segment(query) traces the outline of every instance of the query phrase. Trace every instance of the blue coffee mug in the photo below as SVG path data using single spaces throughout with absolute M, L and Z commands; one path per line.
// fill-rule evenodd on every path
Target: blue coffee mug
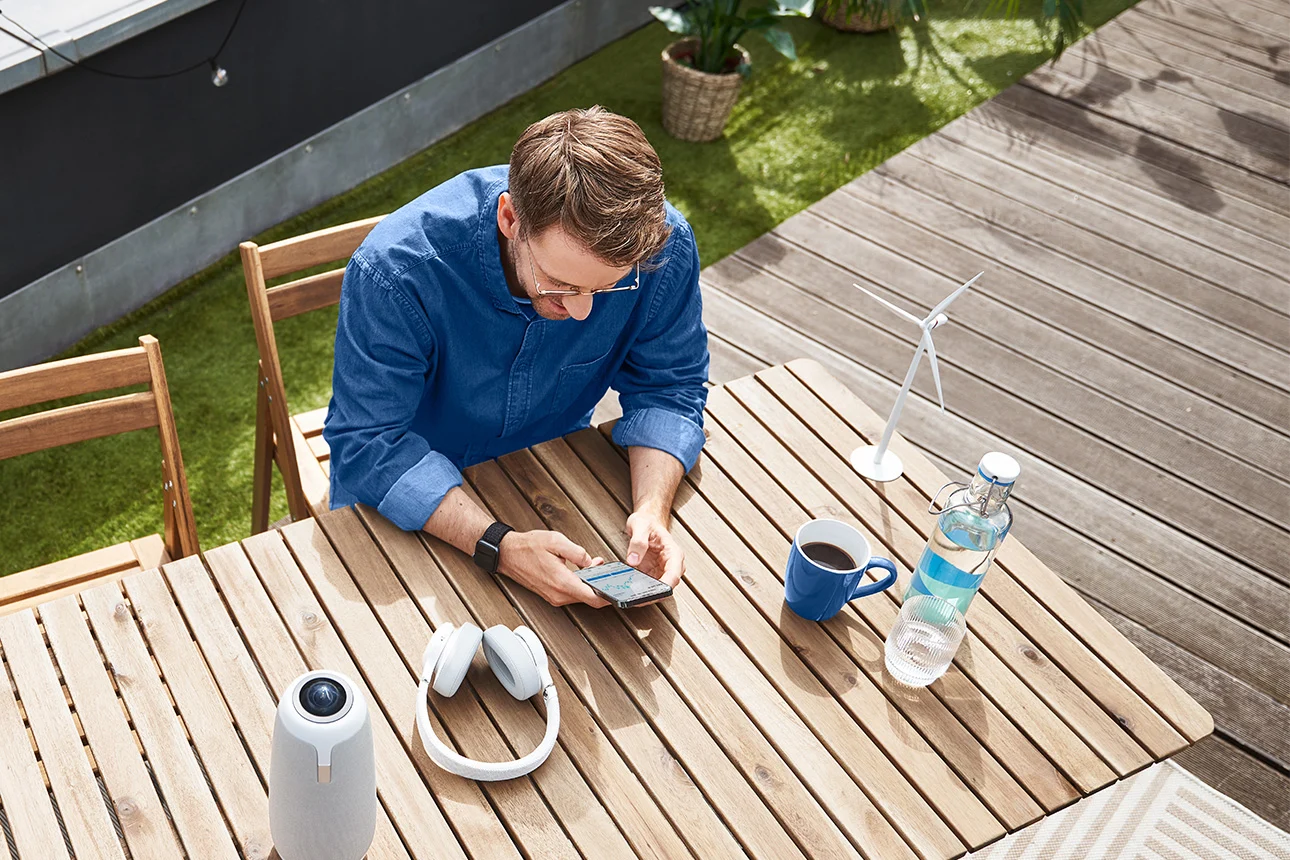
M 892 561 L 881 557 L 873 557 L 867 541 L 861 533 L 846 523 L 830 519 L 817 519 L 804 524 L 797 532 L 790 551 L 785 574 L 786 602 L 795 613 L 808 620 L 823 621 L 835 616 L 847 602 L 885 590 L 894 584 L 897 578 L 897 571 Z M 839 569 L 813 561 L 801 548 L 814 543 L 827 544 L 846 553 L 854 565 L 847 569 Z M 873 568 L 882 568 L 888 573 L 880 582 L 862 585 L 864 573 Z

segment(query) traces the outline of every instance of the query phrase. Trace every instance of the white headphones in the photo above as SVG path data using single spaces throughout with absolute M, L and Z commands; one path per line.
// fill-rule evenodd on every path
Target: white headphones
M 545 649 L 534 633 L 523 625 L 512 630 L 498 624 L 482 632 L 476 625 L 468 623 L 459 628 L 447 622 L 436 629 L 424 653 L 422 674 L 418 690 L 416 721 L 427 755 L 440 767 L 459 776 L 482 781 L 498 781 L 516 778 L 532 772 L 547 759 L 555 745 L 560 721 L 558 697 L 549 669 Z M 542 693 L 547 713 L 546 733 L 538 747 L 524 757 L 511 762 L 481 762 L 467 758 L 448 748 L 434 733 L 429 723 L 428 692 L 431 685 L 441 696 L 452 697 L 458 690 L 482 640 L 487 663 L 504 688 L 515 698 L 521 701 Z

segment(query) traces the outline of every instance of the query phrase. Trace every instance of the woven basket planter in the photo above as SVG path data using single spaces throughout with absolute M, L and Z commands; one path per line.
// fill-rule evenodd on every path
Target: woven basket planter
M 897 15 L 892 9 L 886 9 L 876 13 L 867 13 L 863 11 L 848 14 L 848 0 L 836 0 L 821 5 L 821 20 L 827 25 L 844 32 L 874 33 L 888 30 L 897 23 Z
M 662 91 L 662 123 L 670 135 L 682 140 L 696 142 L 712 141 L 720 137 L 739 94 L 743 77 L 738 71 L 719 74 L 702 72 L 678 62 L 676 58 L 695 54 L 699 41 L 691 38 L 672 43 L 662 53 L 663 78 Z M 739 59 L 744 64 L 751 63 L 751 58 L 743 48 L 736 44 L 731 60 Z

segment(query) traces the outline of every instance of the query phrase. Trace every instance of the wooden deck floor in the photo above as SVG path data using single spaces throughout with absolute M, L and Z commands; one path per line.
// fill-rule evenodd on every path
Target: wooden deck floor
M 938 414 L 929 372 L 921 371 L 900 430 L 951 474 L 967 475 L 985 450 L 1014 451 L 1022 462 L 1015 533 L 1214 714 L 1218 733 L 1177 759 L 1206 781 L 1277 824 L 1290 830 L 1290 255 L 1290 5 L 1282 0 L 1145 0 L 1045 68 L 707 270 L 703 279 L 716 382 L 800 356 L 814 356 L 884 414 L 914 350 L 916 331 L 850 287 L 856 281 L 913 310 L 923 310 L 982 268 L 988 275 L 952 309 L 952 324 L 936 333 L 949 414 Z

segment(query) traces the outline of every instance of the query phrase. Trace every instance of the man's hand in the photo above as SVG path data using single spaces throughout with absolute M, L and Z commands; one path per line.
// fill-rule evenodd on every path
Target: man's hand
M 610 605 L 566 567 L 566 561 L 581 569 L 603 563 L 603 559 L 591 557 L 587 551 L 559 532 L 538 530 L 524 532 L 512 531 L 504 536 L 499 547 L 499 571 L 540 596 L 553 606 L 563 606 L 579 602 L 598 608 Z
M 666 583 L 674 589 L 678 587 L 685 570 L 684 552 L 671 535 L 662 518 L 645 511 L 638 511 L 628 516 L 625 529 L 629 542 L 626 563 Z

